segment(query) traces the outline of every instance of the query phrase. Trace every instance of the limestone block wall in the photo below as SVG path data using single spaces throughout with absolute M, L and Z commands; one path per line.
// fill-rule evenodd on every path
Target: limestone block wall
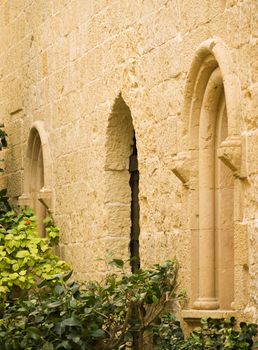
M 136 136 L 140 177 L 140 253 L 142 267 L 177 256 L 181 266 L 180 281 L 190 298 L 184 318 L 189 319 L 205 314 L 205 310 L 192 309 L 197 288 L 198 259 L 193 252 L 193 247 L 198 247 L 192 224 L 192 217 L 199 200 L 195 195 L 199 188 L 194 182 L 198 177 L 198 164 L 189 145 L 190 134 L 199 128 L 198 121 L 190 127 L 190 113 L 185 113 L 185 108 L 192 95 L 186 87 L 197 81 L 190 72 L 198 50 L 207 40 L 211 40 L 208 50 L 221 70 L 226 98 L 227 112 L 237 110 L 235 121 L 238 132 L 231 132 L 238 142 L 235 149 L 229 141 L 221 151 L 220 157 L 233 168 L 241 163 L 241 177 L 235 168 L 234 187 L 234 252 L 232 260 L 234 277 L 234 303 L 228 312 L 235 310 L 247 319 L 257 321 L 258 311 L 258 130 L 257 100 L 258 94 L 257 71 L 257 1 L 252 0 L 45 0 L 2 0 L 0 4 L 0 115 L 9 135 L 9 148 L 6 154 L 6 174 L 1 177 L 1 184 L 7 185 L 10 197 L 15 201 L 25 192 L 28 142 L 32 126 L 40 120 L 48 140 L 49 156 L 45 171 L 49 177 L 48 189 L 51 193 L 51 209 L 62 232 L 60 251 L 62 257 L 71 263 L 78 278 L 100 278 L 106 272 L 106 265 L 96 259 L 105 257 L 108 251 L 113 251 L 115 256 L 127 257 L 130 237 L 130 194 L 128 170 L 133 130 Z M 217 48 L 217 41 L 227 50 L 228 63 L 213 55 Z M 226 67 L 232 68 L 233 80 L 225 73 Z M 198 93 L 195 100 L 202 102 Z

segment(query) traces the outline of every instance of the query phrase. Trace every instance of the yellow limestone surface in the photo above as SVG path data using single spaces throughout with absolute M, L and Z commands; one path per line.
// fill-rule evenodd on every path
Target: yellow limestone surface
M 48 194 L 48 202 L 62 233 L 59 254 L 73 266 L 77 279 L 102 278 L 107 266 L 96 258 L 105 258 L 107 251 L 115 252 L 113 256 L 127 258 L 130 235 L 130 194 L 128 165 L 134 129 L 136 135 L 140 176 L 140 251 L 142 267 L 177 256 L 180 262 L 180 284 L 187 290 L 189 301 L 185 318 L 189 319 L 205 315 L 205 311 L 192 310 L 198 287 L 197 277 L 198 259 L 198 213 L 193 215 L 198 204 L 199 183 L 198 146 L 191 146 L 191 133 L 199 127 L 198 121 L 190 123 L 191 108 L 184 114 L 184 108 L 194 89 L 187 91 L 186 85 L 192 86 L 197 79 L 193 71 L 189 77 L 190 68 L 199 47 L 209 39 L 211 56 L 221 44 L 229 54 L 218 54 L 225 90 L 228 119 L 230 124 L 235 112 L 234 125 L 229 124 L 229 134 L 233 137 L 219 150 L 221 159 L 234 170 L 233 257 L 230 262 L 233 266 L 234 281 L 232 287 L 235 302 L 229 307 L 251 321 L 257 321 L 258 312 L 258 90 L 257 1 L 253 0 L 6 0 L 0 0 L 0 115 L 9 137 L 9 147 L 6 153 L 6 174 L 1 177 L 1 186 L 7 186 L 11 199 L 16 200 L 22 195 L 28 195 L 30 179 L 28 154 L 30 129 L 39 122 L 43 131 L 39 131 L 42 142 L 45 182 L 43 192 Z M 209 62 L 201 66 L 203 58 L 201 53 L 197 59 L 201 67 L 209 67 Z M 198 90 L 192 100 L 201 101 Z M 210 103 L 208 98 L 205 109 L 209 110 Z

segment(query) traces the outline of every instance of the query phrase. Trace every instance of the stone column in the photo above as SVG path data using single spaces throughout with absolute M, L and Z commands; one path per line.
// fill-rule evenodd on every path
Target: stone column
M 216 293 L 216 280 L 215 269 L 216 265 L 215 252 L 215 151 L 216 129 L 216 124 L 218 104 L 222 89 L 221 73 L 217 67 L 212 73 L 206 87 L 205 91 L 200 115 L 199 136 L 199 230 L 198 253 L 198 298 L 194 304 L 194 308 L 206 310 L 217 309 L 219 305 Z
M 198 248 L 199 252 L 198 265 L 198 298 L 194 304 L 194 308 L 199 309 L 217 309 L 219 305 L 216 295 L 215 280 L 215 238 L 214 215 L 214 156 L 214 147 L 208 147 L 210 148 L 200 150 L 199 155 L 199 232 L 199 241 Z

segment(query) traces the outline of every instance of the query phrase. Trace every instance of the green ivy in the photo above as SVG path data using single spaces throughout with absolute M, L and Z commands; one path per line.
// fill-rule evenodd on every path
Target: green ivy
M 41 282 L 45 280 L 55 282 L 55 275 L 62 273 L 69 269 L 68 265 L 53 254 L 52 247 L 58 243 L 59 233 L 59 229 L 54 226 L 52 219 L 49 216 L 45 221 L 47 236 L 44 238 L 39 237 L 36 222 L 36 218 L 33 212 L 29 209 L 20 209 L 17 211 L 13 210 L 7 212 L 0 217 L 0 298 L 3 299 L 13 291 L 22 290 L 28 290 L 36 286 Z
M 155 350 L 214 350 L 233 349 L 231 350 L 242 349 L 248 350 L 258 347 L 257 343 L 254 344 L 254 338 L 257 334 L 257 324 L 248 324 L 242 321 L 237 329 L 236 324 L 236 320 L 233 316 L 229 319 L 215 319 L 209 318 L 201 320 L 201 326 L 192 331 L 188 338 L 184 340 L 183 337 L 179 322 L 171 315 L 165 315 L 161 317 L 159 324 L 154 331 Z
M 209 350 L 218 349 L 252 349 L 254 344 L 253 338 L 257 333 L 257 324 L 248 324 L 244 322 L 240 322 L 240 327 L 238 330 L 236 327 L 236 320 L 233 316 L 229 319 L 222 320 L 209 318 L 201 320 L 201 327 L 197 328 L 192 332 L 184 345 L 179 349 L 194 350 L 201 350 L 205 349 Z
M 46 282 L 50 285 L 56 282 L 55 275 L 63 273 L 69 269 L 68 265 L 53 254 L 52 247 L 58 244 L 59 236 L 59 229 L 55 226 L 51 217 L 45 219 L 46 238 L 40 238 L 38 234 L 35 215 L 30 209 L 12 208 L 9 202 L 6 188 L 0 191 L 0 302 L 8 297 L 11 298 L 26 292 L 35 287 L 40 283 Z M 0 151 L 7 146 L 7 135 L 4 129 L 4 125 L 0 125 Z M 1 167 L 0 171 L 4 171 Z
M 153 328 L 153 334 L 154 350 L 179 350 L 181 346 L 185 344 L 183 332 L 181 328 L 180 323 L 172 313 L 166 313 L 156 320 L 156 324 Z

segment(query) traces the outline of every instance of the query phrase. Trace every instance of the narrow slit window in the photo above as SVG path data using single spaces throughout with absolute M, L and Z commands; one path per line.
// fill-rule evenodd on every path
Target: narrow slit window
M 129 166 L 130 177 L 131 197 L 132 197 L 131 202 L 131 229 L 130 244 L 130 248 L 131 268 L 132 272 L 136 272 L 140 267 L 139 243 L 140 228 L 139 221 L 140 210 L 139 203 L 139 197 L 138 199 L 139 191 L 139 174 L 138 165 L 137 152 L 136 139 L 134 134 L 133 142 L 132 153 L 130 157 Z
M 136 139 L 131 112 L 128 106 L 125 102 L 121 94 L 115 100 L 108 122 L 106 146 L 106 159 L 105 166 L 106 188 L 107 188 L 105 200 L 106 208 L 107 233 L 109 238 L 114 240 L 114 254 L 121 256 L 122 259 L 131 259 L 131 269 L 134 273 L 139 267 L 140 260 L 139 253 L 139 237 L 140 233 L 139 214 L 140 213 L 138 196 L 139 192 L 139 176 Z

